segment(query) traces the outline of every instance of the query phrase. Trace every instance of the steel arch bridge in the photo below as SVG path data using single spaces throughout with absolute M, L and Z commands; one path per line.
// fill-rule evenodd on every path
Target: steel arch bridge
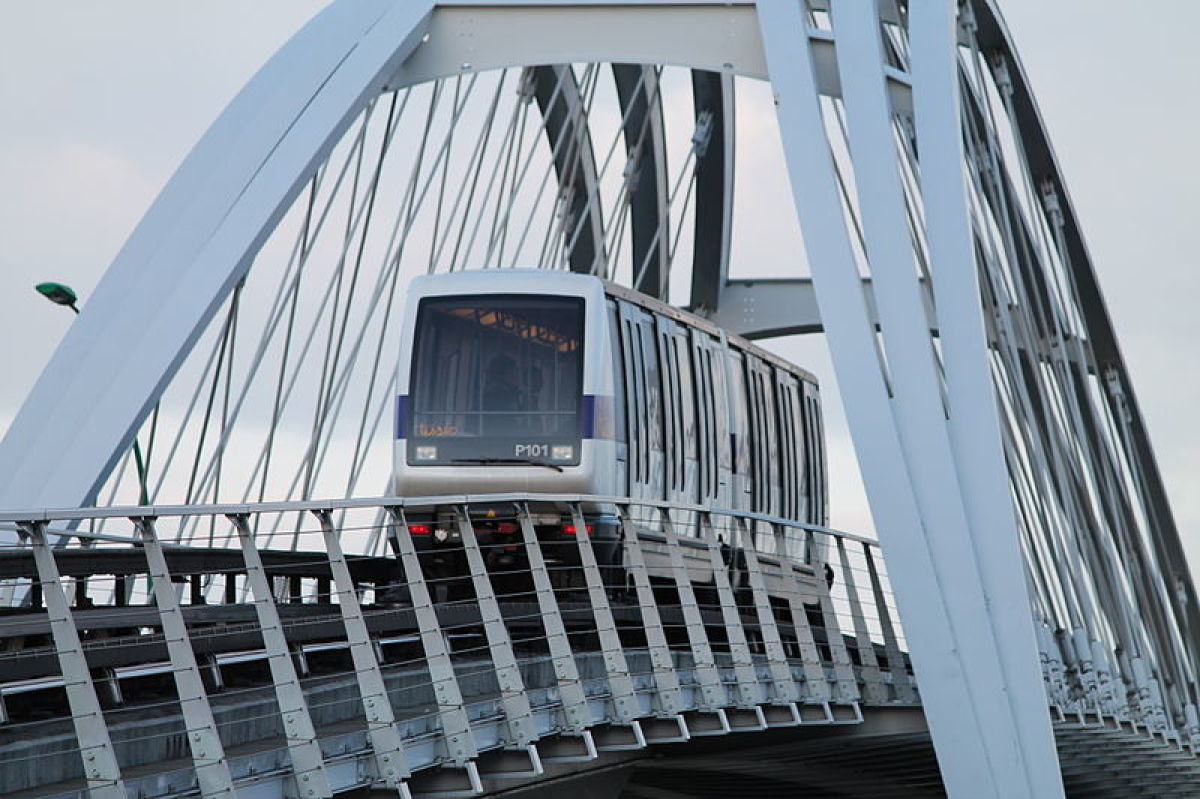
M 391 400 L 389 318 L 407 273 L 530 266 L 596 274 L 688 307 L 751 339 L 821 331 L 828 342 L 945 788 L 954 796 L 1063 795 L 1050 706 L 1148 729 L 1189 749 L 1199 732 L 1196 596 L 1142 420 L 1067 192 L 1015 51 L 994 3 L 794 2 L 347 0 L 333 3 L 272 58 L 210 128 L 130 237 L 0 444 L 0 508 L 67 508 L 123 501 L 135 485 L 126 455 L 139 433 L 148 444 L 148 495 L 185 503 L 175 540 L 215 544 L 215 518 L 230 515 L 253 583 L 255 541 L 296 549 L 306 531 L 277 515 L 269 531 L 245 527 L 255 501 L 299 502 L 303 512 L 341 508 L 312 498 L 361 496 L 373 474 L 372 441 Z M 739 89 L 758 80 L 769 88 L 803 246 L 766 274 L 746 273 L 737 246 Z M 158 516 L 159 512 L 13 513 L 10 540 L 38 552 L 37 579 L 58 581 L 43 522 Z M 92 789 L 121 784 L 111 742 L 98 748 L 111 761 Z M 323 770 L 322 753 L 291 751 L 294 771 Z M 361 553 L 371 555 L 387 538 L 381 521 Z M 139 541 L 156 540 L 153 527 L 139 521 Z

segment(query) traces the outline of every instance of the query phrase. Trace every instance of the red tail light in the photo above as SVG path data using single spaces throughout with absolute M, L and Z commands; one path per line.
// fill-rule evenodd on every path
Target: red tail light
M 577 534 L 577 529 L 576 525 L 572 523 L 562 525 L 562 530 L 563 534 L 573 536 Z M 590 535 L 593 530 L 593 524 L 585 524 L 586 531 Z
M 518 532 L 518 524 L 511 522 L 501 522 L 497 524 L 497 532 L 503 534 L 514 534 Z
M 409 533 L 412 535 L 428 535 L 432 533 L 432 525 L 426 524 L 412 524 L 408 526 Z

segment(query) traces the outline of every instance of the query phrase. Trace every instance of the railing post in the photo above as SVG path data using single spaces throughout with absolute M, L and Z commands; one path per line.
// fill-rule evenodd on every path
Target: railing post
M 411 772 L 390 699 L 347 562 L 328 510 L 312 511 L 320 524 L 346 634 L 367 726 L 367 735 L 373 749 L 379 780 L 407 799 L 410 795 L 405 781 Z
M 680 715 L 683 708 L 678 677 L 670 651 L 658 606 L 651 586 L 639 535 L 632 520 L 628 506 L 620 506 L 618 510 L 621 520 L 625 555 L 629 572 L 633 579 L 643 622 L 657 692 L 660 715 L 673 716 L 683 721 Z
M 127 795 L 116 756 L 90 673 L 53 553 L 45 538 L 45 522 L 29 522 L 19 524 L 19 529 L 31 542 L 39 580 L 80 752 L 88 791 L 91 799 L 125 799 Z
M 775 703 L 789 705 L 797 701 L 798 694 L 782 642 L 776 619 L 767 594 L 756 550 L 751 546 L 732 549 L 733 564 L 740 555 L 745 562 L 748 581 L 765 647 L 773 685 Z M 792 569 L 791 561 L 786 554 L 780 554 L 781 568 L 786 572 Z M 818 661 L 814 663 L 814 672 L 823 685 L 823 672 Z M 743 523 L 740 519 L 734 519 L 735 529 L 740 529 Z M 806 660 L 805 671 L 808 675 L 809 664 Z M 814 646 L 812 654 L 816 655 Z
M 856 638 L 856 647 L 859 653 L 861 674 L 866 690 L 866 699 L 875 702 L 887 701 L 886 690 L 883 684 L 878 661 L 866 622 L 844 540 L 837 536 L 836 544 L 842 569 L 842 580 L 845 587 Z
M 814 577 L 808 588 L 815 593 L 828 647 L 833 661 L 836 690 L 832 699 L 839 702 L 857 703 L 860 695 L 851 660 L 839 627 L 828 586 L 823 575 L 825 563 L 818 559 L 812 565 Z M 791 573 L 795 590 L 790 602 L 794 622 L 798 625 L 802 623 L 815 644 L 815 640 L 808 622 L 808 615 L 803 599 L 807 592 L 799 574 L 792 568 Z M 780 547 L 784 547 L 786 535 L 777 525 L 774 530 Z
M 667 509 L 659 507 L 664 536 L 680 602 L 681 610 L 693 657 L 693 663 L 700 692 L 698 706 L 702 711 L 716 714 L 720 720 L 722 733 L 730 730 L 724 708 L 729 702 L 727 691 L 722 683 L 720 673 L 716 666 L 711 647 L 680 545 Z
M 863 541 L 863 550 L 877 612 L 883 635 L 889 670 L 898 701 L 909 703 L 915 701 L 914 687 L 898 643 L 882 584 L 872 551 L 872 545 Z
M 236 794 L 220 736 L 187 630 L 185 620 L 171 578 L 162 547 L 157 537 L 153 518 L 132 518 L 142 542 L 161 623 L 164 640 L 167 648 L 198 785 L 203 799 L 219 797 L 235 798 Z
M 588 750 L 594 751 L 589 730 L 591 720 L 586 698 L 542 551 L 526 505 L 522 504 L 518 510 L 518 519 L 543 624 L 567 729 L 585 738 Z
M 716 591 L 720 605 L 724 625 L 726 629 L 738 692 L 738 707 L 745 709 L 754 709 L 765 700 L 750 653 L 745 632 L 729 580 L 728 572 L 713 528 L 710 514 L 702 511 L 699 516 L 700 528 L 706 543 Z
M 596 632 L 601 646 L 617 724 L 633 726 L 640 742 L 641 733 L 635 720 L 639 714 L 638 704 L 624 653 L 589 533 L 579 503 L 571 503 L 571 513 L 576 532 L 576 541 L 590 601 L 596 623 Z
M 284 734 L 292 763 L 298 795 L 305 797 L 331 797 L 332 793 L 318 739 L 282 626 L 272 590 L 245 514 L 229 514 L 229 518 L 237 532 L 246 569 L 246 577 L 256 611 L 284 729 Z
M 469 780 L 478 792 L 483 792 L 476 763 L 477 751 L 464 704 L 461 690 L 417 554 L 411 539 L 403 509 L 399 507 L 388 507 L 393 523 L 390 533 L 396 546 L 411 594 L 413 607 L 434 692 L 447 755 L 454 766 L 465 770 Z
M 488 572 L 486 563 L 475 535 L 467 507 L 459 505 L 456 509 L 457 522 L 489 650 L 495 669 L 508 728 L 508 746 L 527 750 L 529 754 L 533 771 L 540 775 L 542 769 L 534 743 L 538 735 L 534 729 L 531 709 L 509 635 Z

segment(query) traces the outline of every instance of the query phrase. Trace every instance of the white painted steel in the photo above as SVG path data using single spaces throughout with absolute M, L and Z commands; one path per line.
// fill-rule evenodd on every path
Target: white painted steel
M 495 673 L 507 724 L 507 737 L 505 745 L 527 751 L 536 737 L 529 700 L 510 637 L 490 578 L 485 560 L 466 507 L 456 508 L 456 521 L 467 562 L 467 566 L 480 614 L 489 653 Z
M 517 516 L 545 633 L 549 652 L 562 707 L 565 728 L 578 736 L 586 732 L 591 720 L 586 697 L 557 601 L 545 559 L 526 505 L 522 506 Z
M 937 303 L 949 412 L 948 424 L 954 459 L 993 632 L 998 641 L 999 658 L 1032 792 L 1036 796 L 1062 796 L 1061 775 L 1045 705 L 1045 688 L 1037 681 L 1038 653 L 998 425 L 999 414 L 988 362 L 988 345 L 978 304 L 980 294 L 963 171 L 964 160 L 957 52 L 958 31 L 952 2 L 929 2 L 913 6 L 909 20 L 917 136 L 921 147 L 921 186 L 934 295 Z
M 142 540 L 161 622 L 164 641 L 167 648 L 198 785 L 203 799 L 235 799 L 236 795 L 231 774 L 207 693 L 204 687 L 184 618 L 169 571 L 162 546 L 157 537 L 152 519 L 143 519 L 136 525 Z
M 739 707 L 750 708 L 760 704 L 764 699 L 751 655 L 747 639 L 739 617 L 739 612 L 720 545 L 717 541 L 710 514 L 701 514 L 698 521 L 709 558 L 720 611 L 728 634 L 728 645 L 732 661 L 737 692 L 737 703 Z
M 34 522 L 21 527 L 32 544 L 32 548 L 60 670 L 82 763 L 87 790 L 92 799 L 125 799 L 127 794 L 118 762 L 76 627 L 52 550 L 46 539 L 45 524 Z
M 411 773 L 391 702 L 353 580 L 329 511 L 316 511 L 315 515 L 320 525 L 337 596 L 337 604 L 342 616 L 367 726 L 367 733 L 373 752 L 379 782 L 408 799 L 409 791 L 405 781 Z
M 306 799 L 325 799 L 333 796 L 329 778 L 317 734 L 283 628 L 270 582 L 255 543 L 253 534 L 244 515 L 230 515 L 236 529 L 246 570 L 246 580 L 253 597 L 253 603 L 266 652 L 293 772 L 297 795 Z
M 1005 652 L 1028 645 L 1020 655 L 1036 663 L 1036 647 L 1031 637 L 1009 641 L 996 635 L 988 588 L 1025 598 L 1024 582 L 988 586 L 979 572 L 986 565 L 975 550 L 946 421 L 962 407 L 957 402 L 947 410 L 913 254 L 893 136 L 893 117 L 881 82 L 883 56 L 880 30 L 874 4 L 863 1 L 834 6 L 833 20 L 841 55 L 838 62 L 847 117 L 848 136 L 863 230 L 892 384 L 892 414 L 924 527 L 955 640 L 978 715 L 989 722 L 980 727 L 999 790 L 1006 793 L 1061 795 L 1061 786 L 1036 782 L 1026 763 L 1029 754 L 1046 759 L 1055 774 L 1058 770 L 1054 747 L 1024 749 L 1020 743 L 1027 731 L 1017 724 L 1001 662 Z M 1043 695 L 1035 709 L 1040 712 L 1037 740 L 1052 739 Z M 923 178 L 938 168 L 949 168 L 961 183 L 961 160 L 936 165 L 931 161 L 921 163 Z M 978 318 L 976 292 L 970 300 L 961 295 L 949 298 Z M 1006 530 L 990 529 L 1016 546 L 1017 531 L 1014 523 Z M 986 363 L 987 351 L 980 339 L 978 351 L 968 353 L 975 362 Z M 972 260 L 953 263 L 953 267 L 975 273 Z M 954 42 L 947 37 L 939 48 L 953 55 Z M 1026 627 L 1033 632 L 1027 603 L 1021 614 Z M 922 153 L 943 143 L 918 141 Z M 913 57 L 932 57 L 933 42 Z M 913 579 L 908 575 L 892 571 L 895 579 Z M 935 286 L 942 272 L 933 275 Z
M 645 631 L 651 666 L 658 694 L 658 711 L 662 716 L 677 717 L 683 707 L 678 676 L 675 670 L 665 631 L 652 588 L 638 531 L 632 521 L 628 506 L 619 507 L 625 556 L 625 565 L 634 585 Z
M 571 518 L 575 528 L 575 539 L 595 624 L 595 630 L 604 657 L 613 710 L 617 723 L 636 726 L 637 701 L 631 676 L 595 553 L 591 538 L 580 506 L 576 504 L 571 507 Z
M 991 721 L 978 716 L 967 677 L 968 663 L 962 658 L 950 619 L 945 595 L 928 587 L 940 585 L 931 547 L 889 405 L 889 397 L 844 220 L 814 82 L 811 52 L 801 42 L 805 23 L 799 6 L 779 0 L 759 5 L 760 26 L 769 64 L 779 124 L 796 208 L 799 214 L 826 334 L 878 532 L 889 552 L 892 583 L 905 616 L 919 681 L 933 687 L 923 699 L 944 780 L 951 795 L 998 797 L 1009 776 L 996 773 L 986 750 L 984 728 Z
M 693 666 L 696 672 L 700 698 L 699 705 L 707 711 L 721 714 L 722 727 L 727 727 L 724 718 L 724 709 L 728 703 L 728 693 L 723 685 L 691 581 L 679 541 L 668 511 L 664 507 L 660 514 L 661 523 L 684 624 L 693 659 Z
M 400 507 L 389 507 L 392 520 L 390 535 L 397 548 L 411 596 L 434 692 L 447 757 L 455 767 L 477 772 L 474 761 L 478 753 L 465 708 L 460 684 L 451 659 L 447 642 L 442 633 L 434 604 L 408 529 L 408 523 Z

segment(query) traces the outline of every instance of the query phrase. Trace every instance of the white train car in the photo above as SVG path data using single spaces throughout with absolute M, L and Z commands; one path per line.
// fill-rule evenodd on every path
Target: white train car
M 406 307 L 395 414 L 394 487 L 398 496 L 518 492 L 573 493 L 660 500 L 758 512 L 817 525 L 827 524 L 826 465 L 818 387 L 813 375 L 696 316 L 593 276 L 538 270 L 487 270 L 418 277 L 411 283 Z M 481 523 L 475 530 L 484 538 L 516 534 L 514 525 Z M 597 539 L 614 538 L 612 517 L 596 509 Z M 420 536 L 440 530 L 438 518 L 418 519 L 412 531 Z M 570 519 L 539 518 L 539 535 L 555 525 L 570 527 Z

